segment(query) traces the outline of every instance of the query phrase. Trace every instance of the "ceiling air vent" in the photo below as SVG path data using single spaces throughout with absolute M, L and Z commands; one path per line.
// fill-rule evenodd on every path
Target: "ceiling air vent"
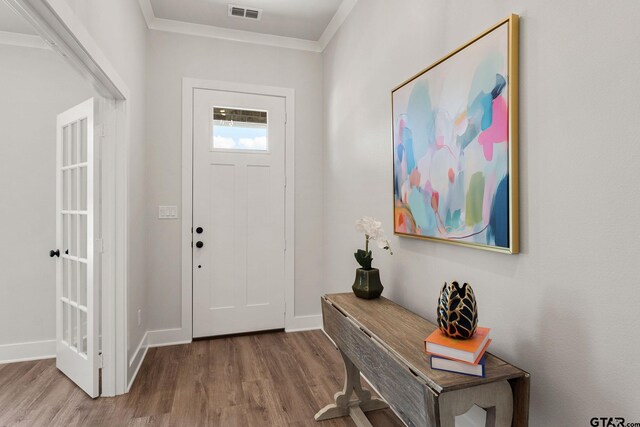
M 249 8 L 230 4 L 228 7 L 228 16 L 253 20 L 261 20 L 262 11 L 261 9 Z

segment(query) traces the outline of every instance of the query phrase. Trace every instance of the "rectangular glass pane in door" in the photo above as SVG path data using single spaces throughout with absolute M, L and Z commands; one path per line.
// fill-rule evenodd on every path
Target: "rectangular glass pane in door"
M 74 165 L 78 163 L 78 141 L 77 126 L 77 122 L 75 122 L 70 125 L 70 146 L 69 150 L 70 158 L 70 165 Z
M 83 211 L 83 212 L 87 210 L 87 167 L 82 165 L 79 169 L 79 201 L 78 210 Z
M 72 257 L 77 257 L 77 245 L 78 241 L 77 238 L 78 234 L 77 223 L 77 214 L 67 214 L 68 219 L 69 220 L 65 222 L 68 224 L 68 229 L 65 231 L 68 236 L 68 246 L 65 247 L 65 254 L 66 254 Z
M 70 206 L 70 210 L 74 211 L 78 209 L 78 170 L 76 165 L 72 165 L 73 169 L 70 170 L 71 174 L 70 186 L 69 191 Z
M 78 215 L 78 255 L 77 255 L 79 259 L 86 262 L 87 256 L 87 246 L 88 242 L 87 229 L 87 215 L 82 213 Z
M 211 151 L 235 151 L 268 152 L 268 111 L 242 109 L 223 107 L 213 107 L 212 118 L 212 128 Z
M 66 211 L 71 209 L 71 203 L 69 197 L 69 193 L 68 188 L 70 188 L 71 182 L 71 170 L 63 170 L 62 175 L 63 173 L 63 184 L 62 205 L 62 209 Z
M 80 122 L 80 130 L 79 162 L 81 163 L 87 163 L 87 120 L 83 118 Z
M 79 264 L 79 278 L 78 276 L 79 284 L 79 291 L 78 302 L 80 306 L 86 307 L 87 305 L 87 265 L 84 261 Z
M 63 167 L 67 167 L 71 162 L 71 134 L 70 136 L 71 131 L 71 127 L 68 125 L 62 129 L 63 146 L 62 149 L 62 157 Z
M 69 338 L 68 342 L 73 351 L 77 351 L 77 308 L 71 304 L 67 303 L 69 311 L 69 323 L 70 327 L 68 332 L 69 334 Z
M 87 349 L 87 314 L 85 310 L 80 310 L 79 337 L 79 345 L 78 350 L 81 356 L 86 357 Z

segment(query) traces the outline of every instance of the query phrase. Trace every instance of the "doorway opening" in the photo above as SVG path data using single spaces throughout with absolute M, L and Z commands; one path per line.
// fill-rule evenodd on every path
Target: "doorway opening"
M 11 175 L 0 188 L 14 209 L 4 211 L 2 224 L 11 225 L 0 251 L 14 254 L 1 259 L 7 266 L 0 268 L 10 280 L 1 282 L 0 290 L 11 295 L 11 307 L 1 311 L 16 328 L 0 336 L 0 363 L 56 357 L 56 366 L 92 397 L 121 394 L 127 392 L 126 351 L 126 200 L 126 142 L 123 121 L 128 90 L 86 31 L 64 3 L 52 5 L 44 0 L 5 0 L 0 3 L 0 13 L 15 23 L 13 43 L 0 45 L 3 66 L 0 74 L 0 85 L 6 86 L 3 95 L 16 90 L 15 96 L 4 96 L 0 107 L 3 112 L 2 159 Z M 22 214 L 12 219 L 12 212 Z

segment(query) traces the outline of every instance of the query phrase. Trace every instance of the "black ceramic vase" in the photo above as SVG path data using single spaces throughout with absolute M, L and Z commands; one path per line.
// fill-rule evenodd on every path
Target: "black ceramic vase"
M 360 298 L 367 299 L 374 299 L 380 297 L 383 290 L 383 286 L 380 280 L 379 270 L 376 268 L 372 268 L 368 270 L 361 268 L 357 268 L 355 280 L 352 289 L 355 295 Z
M 441 290 L 438 302 L 437 321 L 439 328 L 445 335 L 458 339 L 470 339 L 474 334 L 476 330 L 478 322 L 478 314 L 475 296 L 472 287 L 466 283 L 462 285 L 455 281 L 450 284 L 445 283 Z

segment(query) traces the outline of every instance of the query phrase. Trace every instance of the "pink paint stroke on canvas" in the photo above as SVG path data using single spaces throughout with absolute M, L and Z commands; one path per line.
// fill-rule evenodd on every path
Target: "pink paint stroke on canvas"
M 508 141 L 508 108 L 505 99 L 501 96 L 499 96 L 492 101 L 492 122 L 489 128 L 482 132 L 477 140 L 483 147 L 486 160 L 490 162 L 493 158 L 494 144 Z

